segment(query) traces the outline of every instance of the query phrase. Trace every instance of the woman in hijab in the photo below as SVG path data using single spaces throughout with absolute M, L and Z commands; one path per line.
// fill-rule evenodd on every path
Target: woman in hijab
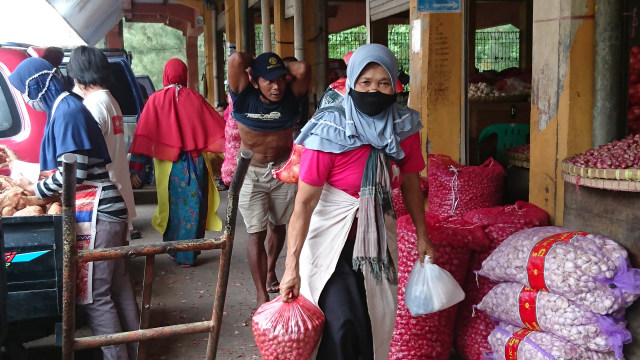
M 162 234 L 164 241 L 185 240 L 203 238 L 206 230 L 219 231 L 221 227 L 221 221 L 216 212 L 219 202 L 218 193 L 214 183 L 210 160 L 213 155 L 222 153 L 224 149 L 224 120 L 205 100 L 199 93 L 187 87 L 187 66 L 179 59 L 173 58 L 166 63 L 163 75 L 164 88 L 151 95 L 141 115 L 129 150 L 131 154 L 153 157 L 155 171 L 158 201 L 158 206 L 151 223 Z M 198 252 L 189 251 L 172 254 L 171 258 L 184 268 L 193 266 Z
M 417 231 L 419 256 L 422 262 L 427 254 L 433 262 L 435 253 L 427 232 L 424 216 L 424 208 L 418 173 L 425 168 L 418 132 L 422 126 L 417 112 L 396 103 L 395 90 L 398 71 L 397 59 L 387 47 L 377 44 L 367 44 L 353 52 L 347 68 L 347 92 L 342 103 L 320 109 L 302 130 L 295 142 L 306 146 L 301 159 L 295 208 L 290 221 L 286 265 L 280 288 L 283 301 L 303 295 L 322 308 L 326 318 L 325 328 L 317 354 L 317 359 L 387 359 L 395 320 L 397 297 L 397 255 L 395 217 L 391 199 L 391 187 L 401 186 L 403 197 Z
M 49 198 L 62 192 L 62 156 L 70 152 L 77 157 L 76 190 L 76 235 L 78 249 L 105 248 L 124 245 L 127 238 L 127 208 L 117 186 L 111 182 L 106 166 L 111 160 L 99 126 L 82 102 L 68 93 L 60 79 L 54 75 L 55 69 L 49 62 L 40 58 L 28 58 L 21 63 L 9 77 L 11 84 L 22 93 L 28 104 L 36 110 L 46 112 L 48 116 L 40 151 L 40 171 L 58 170 L 34 184 L 23 178 L 17 182 L 27 191 L 33 191 L 38 198 Z M 138 329 L 138 310 L 125 259 L 117 260 L 91 262 L 78 267 L 77 301 L 85 309 L 94 336 Z M 135 359 L 137 355 L 137 342 L 103 347 L 104 359 Z

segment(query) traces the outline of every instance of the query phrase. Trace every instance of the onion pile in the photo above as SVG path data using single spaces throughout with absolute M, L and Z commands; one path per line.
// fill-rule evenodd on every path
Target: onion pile
M 273 177 L 281 181 L 286 183 L 297 184 L 299 179 L 299 172 L 300 162 L 301 156 L 305 147 L 302 145 L 294 144 L 292 151 L 288 160 L 281 168 L 272 171 Z
M 504 170 L 500 164 L 490 158 L 483 164 L 479 166 L 464 166 L 457 163 L 447 156 L 437 154 L 428 156 L 429 162 L 428 172 L 429 194 L 429 210 L 442 216 L 463 215 L 472 210 L 496 206 L 501 203 L 504 177 Z
M 306 298 L 301 295 L 289 303 L 282 302 L 280 295 L 273 300 L 264 304 L 257 310 L 252 319 L 252 328 L 256 344 L 263 359 L 270 360 L 308 359 L 317 345 L 323 331 L 325 318 L 321 310 Z
M 577 156 L 568 159 L 567 162 L 571 163 L 577 166 L 589 168 L 606 169 L 640 169 L 640 134 L 630 135 L 624 139 L 614 141 L 610 143 L 598 146 L 597 148 L 588 150 Z
M 528 334 L 518 345 L 515 341 L 511 349 L 517 350 L 517 355 L 508 358 L 510 359 L 545 360 L 553 359 L 574 360 L 616 360 L 614 352 L 602 353 L 588 350 L 548 333 L 535 331 Z M 491 333 L 489 337 L 489 342 L 494 352 L 494 356 L 498 359 L 506 359 L 505 355 L 506 347 L 515 332 L 521 329 L 520 328 L 501 322 Z
M 479 274 L 499 282 L 516 282 L 540 291 L 545 285 L 549 292 L 560 295 L 593 312 L 604 315 L 609 314 L 627 306 L 637 299 L 638 283 L 626 285 L 618 280 L 632 275 L 634 270 L 627 268 L 629 262 L 626 250 L 614 241 L 603 236 L 591 234 L 572 236 L 570 242 L 559 241 L 545 252 L 539 251 L 536 256 L 532 256 L 532 251 L 542 241 L 553 235 L 570 232 L 572 230 L 549 226 L 523 230 L 509 237 L 485 260 Z M 530 257 L 541 259 L 541 269 L 528 268 Z M 531 279 L 537 280 L 535 284 L 530 283 Z M 543 287 L 538 286 L 542 280 Z
M 227 186 L 231 184 L 237 165 L 237 156 L 241 143 L 240 135 L 238 129 L 238 125 L 231 115 L 233 107 L 231 101 L 224 113 L 224 118 L 226 122 L 225 129 L 225 158 L 221 168 L 221 179 Z
M 507 152 L 513 153 L 526 155 L 529 156 L 530 154 L 530 144 L 525 144 L 523 145 L 519 145 L 508 149 Z
M 528 309 L 536 309 L 532 313 L 542 331 L 551 333 L 572 343 L 593 351 L 604 352 L 610 352 L 616 350 L 621 352 L 623 347 L 622 336 L 616 336 L 623 334 L 630 339 L 631 335 L 625 326 L 624 322 L 617 323 L 611 318 L 593 313 L 582 309 L 561 296 L 542 291 L 537 292 L 532 291 L 528 294 L 535 294 L 535 298 L 529 305 Z M 491 290 L 478 305 L 479 309 L 494 317 L 513 325 L 524 328 L 526 319 L 522 320 L 521 309 L 522 304 L 520 294 L 525 287 L 521 284 L 511 283 L 501 283 Z
M 414 317 L 410 313 L 405 304 L 405 289 L 408 278 L 414 264 L 418 258 L 416 230 L 409 215 L 397 219 L 398 233 L 398 251 L 399 255 L 398 272 L 398 305 L 396 323 L 392 339 L 389 360 L 448 360 L 450 356 L 457 309 L 457 305 L 435 313 Z M 437 255 L 436 264 L 449 272 L 459 283 L 463 282 L 466 274 L 470 253 L 468 249 L 432 239 Z

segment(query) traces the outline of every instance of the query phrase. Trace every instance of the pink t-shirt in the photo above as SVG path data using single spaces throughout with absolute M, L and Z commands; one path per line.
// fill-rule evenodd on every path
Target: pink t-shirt
M 338 154 L 306 149 L 302 153 L 300 162 L 299 177 L 300 181 L 313 186 L 321 187 L 326 183 L 357 198 L 361 187 L 362 178 L 366 162 L 371 146 L 366 145 L 350 151 Z M 400 144 L 406 156 L 400 162 L 400 167 L 392 161 L 391 177 L 393 188 L 399 187 L 402 181 L 401 173 L 416 173 L 422 171 L 425 167 L 425 162 L 421 150 L 419 132 L 403 140 Z

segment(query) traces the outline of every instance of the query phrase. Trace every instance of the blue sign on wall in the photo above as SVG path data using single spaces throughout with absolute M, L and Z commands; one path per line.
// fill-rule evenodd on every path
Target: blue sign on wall
M 433 13 L 444 12 L 461 12 L 460 0 L 418 0 L 417 8 L 418 12 L 429 12 Z

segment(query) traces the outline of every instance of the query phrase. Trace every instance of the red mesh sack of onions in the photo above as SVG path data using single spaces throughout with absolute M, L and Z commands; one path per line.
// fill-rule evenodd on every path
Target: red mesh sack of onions
M 588 150 L 577 156 L 567 159 L 568 162 L 581 167 L 604 169 L 640 169 L 640 134 L 630 135 L 626 138 L 621 140 L 617 140 L 607 144 L 601 145 L 593 149 Z
M 487 314 L 472 310 L 474 306 L 479 303 L 482 299 L 497 283 L 487 278 L 476 276 L 475 271 L 480 269 L 482 262 L 491 252 L 474 252 L 471 256 L 469 265 L 469 269 L 463 287 L 466 297 L 459 306 L 457 314 L 454 343 L 457 352 L 467 360 L 482 360 L 484 354 L 492 351 L 487 340 L 488 336 L 495 326 L 491 319 Z
M 557 337 L 549 333 L 534 331 L 517 327 L 501 322 L 491 333 L 488 339 L 493 351 L 493 358 L 500 360 L 506 359 L 513 360 L 553 360 L 557 359 L 570 360 L 615 360 L 617 356 L 612 352 L 604 353 L 591 351 L 571 343 L 566 340 Z
M 523 230 L 507 238 L 484 262 L 479 274 L 500 282 L 516 282 L 537 290 L 544 290 L 560 295 L 589 310 L 599 314 L 606 315 L 629 305 L 640 295 L 640 270 L 630 268 L 627 251 L 614 241 L 604 236 L 579 232 L 564 228 L 548 226 Z
M 500 205 L 502 198 L 502 192 L 504 177 L 504 170 L 500 164 L 491 158 L 479 166 L 464 166 L 457 163 L 448 156 L 439 154 L 429 155 L 428 178 L 429 187 L 428 194 L 430 210 L 440 215 L 463 215 L 472 210 Z
M 468 213 L 463 217 L 466 221 L 479 225 L 484 229 L 486 235 L 491 242 L 490 251 L 475 252 L 471 255 L 470 268 L 463 288 L 467 296 L 460 306 L 458 311 L 455 338 L 455 344 L 457 351 L 468 360 L 483 359 L 483 353 L 491 351 L 487 339 L 488 335 L 495 327 L 489 316 L 481 312 L 474 312 L 473 306 L 479 303 L 483 298 L 497 283 L 485 277 L 479 277 L 474 273 L 480 269 L 483 261 L 490 255 L 493 250 L 509 236 L 518 231 L 537 226 L 548 225 L 549 215 L 542 209 L 532 204 L 520 201 L 512 205 L 475 210 Z
M 631 341 L 631 333 L 626 329 L 624 321 L 618 322 L 609 317 L 593 313 L 580 308 L 563 297 L 548 292 L 530 289 L 520 284 L 514 283 L 501 283 L 492 289 L 476 307 L 490 316 L 516 326 L 533 330 L 547 332 L 569 341 L 574 344 L 593 351 L 604 352 L 614 351 L 618 356 L 622 357 L 623 345 Z
M 481 226 L 469 222 L 458 216 L 443 216 L 428 210 L 425 214 L 426 225 L 428 229 L 431 242 L 446 243 L 467 248 L 478 251 L 486 251 L 491 245 Z
M 398 218 L 408 214 L 408 211 L 404 202 L 402 195 L 401 188 L 396 188 L 392 190 L 392 200 L 397 219 Z M 426 177 L 420 176 L 420 186 L 424 197 L 426 198 L 428 194 L 428 185 Z
M 231 102 L 224 113 L 224 118 L 226 122 L 225 127 L 225 157 L 221 169 L 221 179 L 226 185 L 230 185 L 237 166 L 237 154 L 239 150 L 241 142 L 237 123 L 230 113 L 233 107 Z
M 305 146 L 302 145 L 294 144 L 289 158 L 287 162 L 280 168 L 272 171 L 272 176 L 277 179 L 286 183 L 290 183 L 297 184 L 299 179 L 299 175 L 300 159 Z
M 315 349 L 322 334 L 325 321 L 325 317 L 321 310 L 305 297 L 301 295 L 288 303 L 282 302 L 281 295 L 259 307 L 252 319 L 252 329 L 256 344 L 264 360 L 275 360 L 308 359 Z
M 518 200 L 515 204 L 475 210 L 471 211 L 464 215 L 464 220 L 482 227 L 492 244 L 494 249 L 508 237 L 517 232 L 524 229 L 541 226 L 545 226 L 549 224 L 549 217 L 546 211 L 533 204 Z
M 457 305 L 435 313 L 416 317 L 411 315 L 405 304 L 405 290 L 408 278 L 414 264 L 418 258 L 417 243 L 417 238 L 414 225 L 409 215 L 397 219 L 399 260 L 398 265 L 398 304 L 396 322 L 392 339 L 389 360 L 449 360 L 453 339 L 453 334 L 456 318 Z M 436 263 L 451 274 L 459 283 L 463 282 L 466 274 L 470 251 L 466 248 L 444 241 L 432 239 L 437 255 Z

